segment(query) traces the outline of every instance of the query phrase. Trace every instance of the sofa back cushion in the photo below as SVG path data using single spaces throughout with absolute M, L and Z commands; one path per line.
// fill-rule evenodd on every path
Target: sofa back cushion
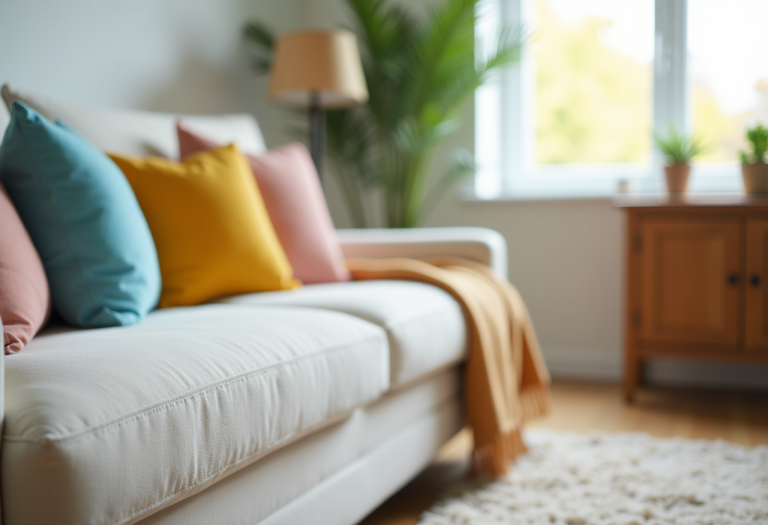
M 50 295 L 47 281 L 42 263 L 24 226 L 4 188 L 0 185 L 0 223 L 2 230 L 0 237 L 0 317 L 2 321 L 5 338 L 4 343 L 5 354 L 12 354 L 21 350 L 43 326 L 50 310 Z
M 149 229 L 129 184 L 114 163 L 61 122 L 53 124 L 17 100 L 13 105 L 12 119 L 0 148 L 0 176 L 26 227 L 42 260 L 50 284 L 53 307 L 66 321 L 77 326 L 100 327 L 135 324 L 156 305 L 160 290 L 160 275 L 156 251 Z
M 219 149 L 190 156 L 181 163 L 156 157 L 140 158 L 111 155 L 113 159 L 129 180 L 147 219 L 157 247 L 163 282 L 160 307 L 188 306 L 202 303 L 218 297 L 253 292 L 288 289 L 298 286 L 284 252 L 278 240 L 246 160 L 233 144 Z
M 296 143 L 266 152 L 257 156 L 247 155 L 248 161 L 259 188 L 275 230 L 293 269 L 295 277 L 307 284 L 344 281 L 350 279 L 318 176 L 309 153 L 303 145 Z M 179 122 L 178 127 L 180 154 L 182 158 L 200 151 L 210 150 L 219 147 L 214 141 L 187 127 L 185 122 Z
M 0 92 L 9 109 L 13 100 L 20 100 L 51 121 L 62 120 L 72 129 L 101 150 L 136 156 L 154 155 L 172 159 L 178 158 L 178 145 L 175 127 L 179 115 L 141 111 L 90 108 L 58 101 L 42 96 L 17 90 L 5 84 Z M 182 116 L 190 127 L 223 143 L 235 143 L 243 152 L 257 154 L 266 150 L 261 132 L 254 118 L 246 114 L 210 116 Z

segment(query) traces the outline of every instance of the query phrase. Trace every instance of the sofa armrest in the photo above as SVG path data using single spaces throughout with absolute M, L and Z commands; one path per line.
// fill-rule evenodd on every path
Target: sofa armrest
M 489 265 L 497 274 L 507 278 L 507 248 L 505 238 L 495 230 L 477 227 L 447 227 L 441 228 L 389 229 L 341 229 L 336 231 L 345 257 L 389 258 L 394 257 L 422 258 L 427 257 L 452 256 L 461 257 Z

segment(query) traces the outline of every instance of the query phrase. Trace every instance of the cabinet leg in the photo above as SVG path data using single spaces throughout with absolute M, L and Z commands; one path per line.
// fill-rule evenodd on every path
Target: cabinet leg
M 633 356 L 626 356 L 624 384 L 624 396 L 626 401 L 631 402 L 635 401 L 635 394 L 638 386 L 641 366 L 640 360 Z

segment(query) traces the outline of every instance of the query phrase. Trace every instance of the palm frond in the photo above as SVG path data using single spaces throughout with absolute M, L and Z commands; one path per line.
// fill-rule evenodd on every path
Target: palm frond
M 468 177 L 477 171 L 477 167 L 474 158 L 470 152 L 463 148 L 458 148 L 452 152 L 451 157 L 447 171 L 439 178 L 430 190 L 421 207 L 422 219 L 428 216 L 445 193 L 458 182 Z
M 339 182 L 346 201 L 348 210 L 354 226 L 358 228 L 367 227 L 369 219 L 362 201 L 362 196 L 381 183 L 381 171 L 375 157 L 375 127 L 371 124 L 369 112 L 363 107 L 347 109 L 327 112 L 327 151 L 329 159 L 335 166 L 334 174 Z
M 363 46 L 374 62 L 378 62 L 382 60 L 387 60 L 401 48 L 413 32 L 414 25 L 410 17 L 401 7 L 394 5 L 389 5 L 383 0 L 349 0 L 348 4 L 355 16 L 358 28 L 358 34 L 361 38 Z
M 525 40 L 524 31 L 520 28 L 502 30 L 493 48 L 485 51 L 484 56 L 475 67 L 457 66 L 450 79 L 444 81 L 440 89 L 433 90 L 429 100 L 421 109 L 421 113 L 417 121 L 422 123 L 421 128 L 423 135 L 418 137 L 410 136 L 413 146 L 419 149 L 418 155 L 427 156 L 430 150 L 441 140 L 456 129 L 455 123 L 462 105 L 472 93 L 484 80 L 491 71 L 519 61 Z M 426 177 L 413 173 L 405 183 L 406 207 L 408 216 L 416 218 L 422 213 L 419 209 L 426 193 Z M 440 190 L 444 184 L 439 184 L 431 191 Z
M 272 56 L 275 44 L 275 39 L 274 32 L 265 24 L 259 21 L 254 21 L 246 23 L 243 32 L 245 38 L 252 43 L 255 50 L 255 54 L 251 61 L 252 67 L 257 74 L 266 74 L 271 70 Z
M 459 129 L 458 119 L 448 118 L 434 105 L 427 105 L 419 115 L 401 121 L 393 134 L 392 140 L 401 154 L 408 158 L 414 158 L 424 155 L 440 141 Z
M 452 117 L 461 108 L 461 104 L 481 85 L 486 82 L 491 74 L 501 69 L 519 62 L 528 37 L 524 27 L 503 27 L 493 42 L 493 47 L 484 50 L 480 53 L 482 58 L 478 59 L 474 68 L 464 68 L 452 73 L 452 82 L 445 82 L 439 94 L 435 94 L 435 98 L 439 101 L 447 118 Z
M 416 113 L 429 101 L 441 98 L 440 94 L 458 73 L 473 66 L 474 10 L 478 0 L 447 0 L 430 10 L 427 24 L 414 40 L 414 47 L 409 66 L 409 87 L 403 102 L 409 112 Z
M 369 93 L 369 109 L 381 124 L 391 130 L 402 111 L 401 106 L 395 102 L 401 98 L 407 65 L 407 58 L 411 53 L 411 42 L 416 31 L 414 20 L 399 6 L 389 4 L 382 0 L 348 0 L 348 4 L 354 16 L 356 29 L 360 45 L 364 71 Z
M 482 57 L 476 66 L 476 70 L 480 76 L 479 85 L 488 80 L 488 75 L 493 72 L 505 67 L 518 63 L 521 59 L 524 48 L 533 38 L 528 29 L 523 24 L 518 26 L 503 26 L 500 30 L 498 36 L 494 39 L 492 48 L 483 50 L 479 53 Z
M 375 185 L 379 182 L 380 174 L 376 167 L 373 149 L 375 137 L 368 113 L 361 107 L 327 112 L 327 137 L 328 155 L 336 161 L 354 164 L 359 170 L 359 178 L 365 187 L 370 187 Z
M 387 225 L 391 227 L 415 226 L 441 195 L 460 177 L 472 172 L 473 165 L 466 156 L 453 160 L 450 169 L 434 181 L 428 180 L 427 166 L 435 147 L 446 137 L 458 129 L 460 111 L 471 94 L 495 70 L 518 61 L 527 37 L 520 28 L 504 29 L 489 40 L 493 43 L 476 54 L 474 28 L 476 6 L 480 0 L 436 0 L 424 19 L 412 17 L 407 10 L 391 0 L 345 0 L 353 19 L 352 30 L 356 32 L 369 94 L 368 104 L 355 108 L 327 113 L 327 150 L 355 226 L 365 226 L 368 220 L 363 197 L 375 190 L 383 195 Z M 246 25 L 245 35 L 254 45 L 256 52 L 253 65 L 257 72 L 264 73 L 269 70 L 275 40 L 272 31 L 263 24 L 256 22 Z

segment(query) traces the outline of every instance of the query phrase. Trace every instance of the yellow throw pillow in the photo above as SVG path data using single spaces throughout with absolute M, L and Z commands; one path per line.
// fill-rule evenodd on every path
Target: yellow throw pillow
M 254 292 L 290 289 L 301 285 L 293 277 L 291 267 L 276 235 L 247 161 L 234 145 L 192 155 L 180 163 L 156 157 L 138 158 L 109 155 L 124 173 L 133 189 L 146 218 L 157 248 L 162 280 L 162 289 L 159 306 L 164 307 L 195 305 L 223 296 Z

